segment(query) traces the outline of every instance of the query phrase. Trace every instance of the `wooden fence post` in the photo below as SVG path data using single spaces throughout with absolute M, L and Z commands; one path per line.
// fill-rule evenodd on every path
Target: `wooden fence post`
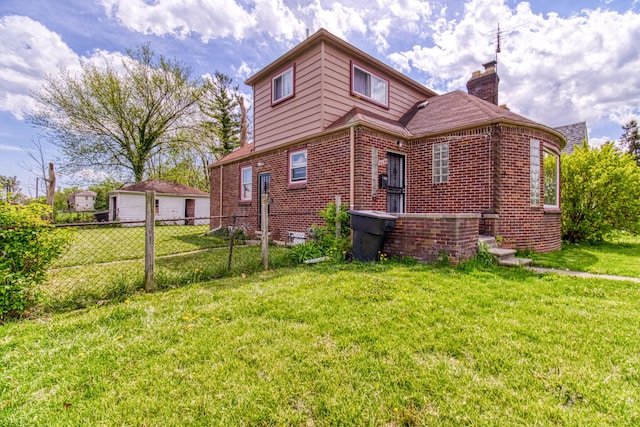
M 262 247 L 262 263 L 265 270 L 268 270 L 269 266 L 268 253 L 268 245 L 269 223 L 269 213 L 268 209 L 269 203 L 269 198 L 268 194 L 263 194 L 261 200 L 261 225 L 262 235 L 261 239 Z
M 341 223 L 340 219 L 341 207 L 341 196 L 336 194 L 335 199 L 336 210 L 335 233 L 337 239 L 341 238 Z
M 145 274 L 144 283 L 145 291 L 149 292 L 155 290 L 155 277 L 154 273 L 155 259 L 155 191 L 146 191 L 145 218 Z

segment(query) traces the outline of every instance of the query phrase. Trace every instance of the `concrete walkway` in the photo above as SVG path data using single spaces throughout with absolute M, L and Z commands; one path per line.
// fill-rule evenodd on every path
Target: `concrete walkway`
M 640 283 L 640 278 L 628 277 L 611 275 L 590 273 L 565 270 L 548 268 L 534 267 L 525 267 L 529 270 L 540 274 L 549 273 L 553 273 L 573 276 L 585 278 L 594 278 L 611 280 L 622 281 L 631 281 L 636 283 Z

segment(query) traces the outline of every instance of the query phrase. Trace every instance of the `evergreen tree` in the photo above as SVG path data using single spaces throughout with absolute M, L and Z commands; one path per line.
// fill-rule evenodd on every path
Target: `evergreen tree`
M 638 126 L 638 122 L 635 120 L 630 120 L 627 124 L 623 125 L 624 132 L 619 142 L 621 147 L 630 154 L 635 157 L 638 165 L 640 166 L 640 130 Z

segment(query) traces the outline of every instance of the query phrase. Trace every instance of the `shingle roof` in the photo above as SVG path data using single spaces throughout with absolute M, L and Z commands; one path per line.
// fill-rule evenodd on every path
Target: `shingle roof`
M 227 163 L 240 158 L 245 157 L 252 153 L 254 148 L 254 144 L 250 143 L 252 144 L 247 144 L 235 150 L 227 155 L 216 161 L 210 164 L 209 167 L 212 167 Z
M 573 154 L 575 146 L 581 146 L 584 140 L 588 142 L 588 135 L 586 123 L 585 121 L 554 128 L 565 136 L 567 140 L 567 144 L 562 151 L 568 154 Z
M 403 135 L 409 137 L 411 136 L 410 132 L 401 124 L 397 121 L 391 120 L 371 112 L 365 110 L 358 107 L 355 107 L 326 128 L 327 130 L 358 122 L 365 122 L 380 128 L 385 129 L 399 135 Z
M 122 188 L 117 191 L 143 192 L 148 191 L 154 191 L 161 194 L 186 195 L 197 196 L 208 196 L 209 193 L 186 185 L 170 181 L 156 180 L 148 180 L 140 182 Z
M 526 125 L 541 125 L 531 120 L 512 112 L 505 108 L 497 106 L 461 91 L 454 91 L 442 95 L 430 98 L 425 103 L 418 103 L 401 118 L 400 122 L 406 126 L 413 136 L 422 136 L 453 132 L 459 129 L 468 128 L 505 121 L 520 123 Z

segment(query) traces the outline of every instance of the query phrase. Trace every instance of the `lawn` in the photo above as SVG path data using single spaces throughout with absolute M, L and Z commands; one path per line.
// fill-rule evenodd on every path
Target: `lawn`
M 443 268 L 387 262 L 379 264 L 314 265 L 221 279 L 159 293 L 135 295 L 119 303 L 27 321 L 9 323 L 0 328 L 0 426 L 85 426 L 138 425 L 155 426 L 358 425 L 387 426 L 416 425 L 640 425 L 640 329 L 640 288 L 634 283 L 534 274 L 521 269 Z
M 582 245 L 565 243 L 560 251 L 544 254 L 533 254 L 534 265 L 543 267 L 574 270 L 592 273 L 617 275 L 640 278 L 640 236 L 618 235 L 609 238 L 606 242 L 596 245 Z

